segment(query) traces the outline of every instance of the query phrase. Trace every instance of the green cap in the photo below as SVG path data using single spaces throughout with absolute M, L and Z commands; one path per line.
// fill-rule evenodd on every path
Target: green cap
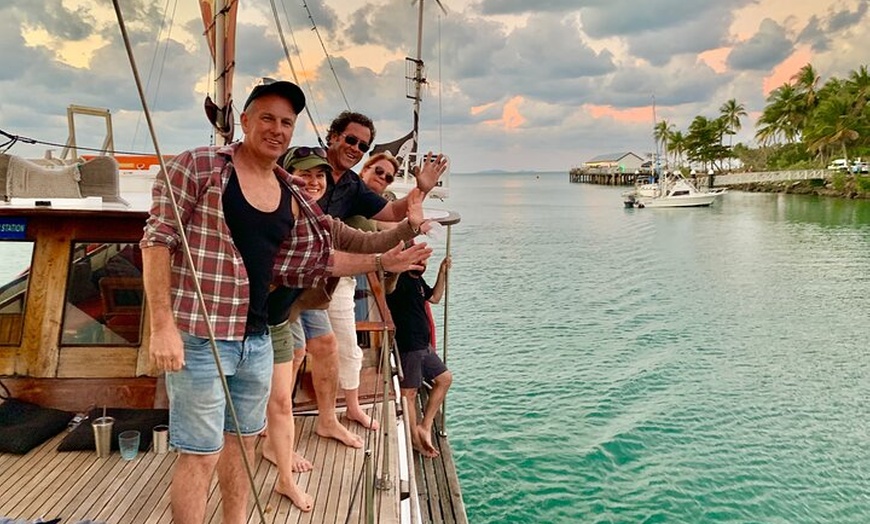
M 289 172 L 297 170 L 309 170 L 322 165 L 327 171 L 331 171 L 331 167 L 325 157 L 325 152 L 319 147 L 313 148 L 304 146 L 290 148 L 286 153 L 282 164 L 285 170 Z

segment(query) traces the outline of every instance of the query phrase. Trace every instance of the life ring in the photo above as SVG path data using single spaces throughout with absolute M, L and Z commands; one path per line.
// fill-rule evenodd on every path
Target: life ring
M 140 164 L 136 164 L 136 169 L 139 170 L 145 170 L 146 168 L 146 164 L 142 163 L 138 163 Z

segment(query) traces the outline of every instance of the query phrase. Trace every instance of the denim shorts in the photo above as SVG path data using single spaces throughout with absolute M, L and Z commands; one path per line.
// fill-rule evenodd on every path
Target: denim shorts
M 182 452 L 197 454 L 212 454 L 220 451 L 223 446 L 224 431 L 235 433 L 235 426 L 225 396 L 213 356 L 210 340 L 181 333 L 184 346 L 185 365 L 179 372 L 166 372 L 166 383 L 170 412 L 170 444 Z M 265 427 L 267 401 L 269 397 L 273 364 L 273 352 L 270 335 L 266 334 L 246 337 L 244 341 L 217 341 L 218 351 L 242 435 L 251 436 L 259 434 Z
M 433 380 L 448 370 L 446 366 L 432 347 L 432 345 L 425 349 L 406 352 L 401 352 L 400 357 L 403 374 L 403 379 L 400 383 L 400 388 L 405 389 L 417 389 L 421 387 L 424 380 L 430 381 Z
M 298 318 L 292 322 L 286 321 L 280 324 L 270 327 L 271 338 L 274 351 L 274 364 L 280 364 L 292 361 L 294 357 L 294 351 L 305 349 L 305 337 L 300 319 Z
M 299 317 L 307 340 L 327 335 L 333 332 L 328 315 L 327 310 L 323 309 L 311 309 L 302 311 Z

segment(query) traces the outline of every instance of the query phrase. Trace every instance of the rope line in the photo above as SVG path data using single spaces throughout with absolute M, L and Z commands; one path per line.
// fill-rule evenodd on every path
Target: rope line
M 284 34 L 275 2 L 275 0 L 270 0 L 270 3 L 275 23 L 279 36 L 280 41 L 294 80 L 297 85 L 300 83 L 296 70 L 291 60 L 288 46 Z M 308 104 L 306 104 L 305 111 L 309 119 L 319 142 L 322 146 L 323 142 Z
M 9 143 L 9 148 L 16 143 L 20 142 L 31 145 L 40 145 L 56 147 L 66 147 L 66 144 L 41 140 L 21 135 L 12 134 L 0 129 L 0 134 L 8 138 L 8 141 L 0 144 L 0 148 L 4 147 Z M 151 152 L 134 151 L 113 149 L 107 150 L 103 148 L 77 146 L 75 147 L 80 150 L 102 153 L 117 154 L 142 155 L 151 155 Z
M 303 5 L 306 10 L 308 17 L 312 24 L 312 29 L 315 33 L 320 43 L 326 57 L 330 69 L 336 82 L 336 84 L 348 110 L 351 110 L 351 108 L 336 72 L 330 55 L 325 45 L 306 1 L 303 0 Z

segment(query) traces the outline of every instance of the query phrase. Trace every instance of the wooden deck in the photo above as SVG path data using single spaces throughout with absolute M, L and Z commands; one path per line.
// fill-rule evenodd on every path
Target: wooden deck
M 169 487 L 176 454 L 139 453 L 133 461 L 123 461 L 117 452 L 107 459 L 97 459 L 93 452 L 57 452 L 56 448 L 66 433 L 64 432 L 25 455 L 0 454 L 0 469 L 3 481 L 0 485 L 0 517 L 31 520 L 61 517 L 66 524 L 86 519 L 114 524 L 133 523 L 172 523 L 169 505 Z M 258 494 L 268 523 L 322 523 L 365 522 L 360 510 L 364 507 L 362 474 L 365 452 L 347 447 L 331 439 L 323 439 L 314 434 L 314 416 L 297 417 L 297 450 L 314 463 L 314 471 L 297 474 L 297 482 L 315 498 L 315 508 L 306 514 L 293 507 L 289 500 L 273 491 L 277 478 L 277 468 L 262 458 L 260 439 L 253 467 Z M 398 464 L 394 459 L 390 464 L 392 482 L 385 490 L 375 490 L 375 506 L 380 512 L 375 521 L 388 523 L 399 522 L 399 483 L 396 479 Z M 207 523 L 220 523 L 220 495 L 213 480 L 207 507 Z M 342 414 L 341 422 L 366 438 L 363 427 L 345 419 Z M 259 515 L 251 503 L 250 524 L 260 522 Z M 395 427 L 395 410 L 388 409 L 388 425 Z M 380 455 L 374 450 L 376 468 L 380 469 Z M 390 445 L 393 450 L 398 445 L 393 431 Z M 374 442 L 374 433 L 368 437 Z
M 414 468 L 422 523 L 443 524 L 467 524 L 468 522 L 452 451 L 447 438 L 440 435 L 440 427 L 441 417 L 440 412 L 435 418 L 435 425 L 432 443 L 441 454 L 436 458 L 432 459 L 426 458 L 414 451 Z M 426 390 L 422 387 L 420 397 L 426 398 Z M 423 415 L 418 412 L 418 420 Z

